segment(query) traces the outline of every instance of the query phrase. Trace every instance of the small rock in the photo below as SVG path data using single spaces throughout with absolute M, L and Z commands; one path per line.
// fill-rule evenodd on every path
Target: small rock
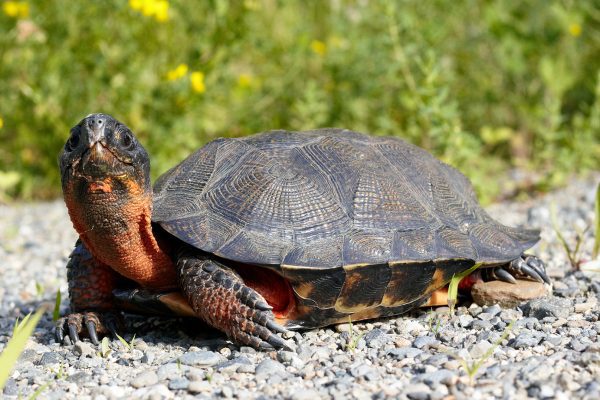
M 169 390 L 186 390 L 191 382 L 188 379 L 184 378 L 176 378 L 178 379 L 171 380 L 168 385 Z
M 153 371 L 144 371 L 136 376 L 132 381 L 131 379 L 130 385 L 135 388 L 139 388 L 154 385 L 158 382 L 158 378 L 157 374 Z
M 555 297 L 550 297 L 546 299 L 538 299 L 532 300 L 520 306 L 523 311 L 524 315 L 541 320 L 546 317 L 568 318 L 572 310 L 572 306 L 570 301 L 566 299 Z
M 420 348 L 433 346 L 437 344 L 439 344 L 439 342 L 435 337 L 431 336 L 423 336 L 416 338 L 413 343 L 413 346 L 420 349 Z
M 512 344 L 514 348 L 520 349 L 532 347 L 540 343 L 541 337 L 533 335 L 528 333 L 520 333 L 514 340 Z
M 463 314 L 465 315 L 460 315 L 458 318 L 459 323 L 461 327 L 466 328 L 470 327 L 471 323 L 472 323 L 474 318 L 470 315 L 468 314 Z
M 47 352 L 42 354 L 42 356 L 39 363 L 42 365 L 55 364 L 59 364 L 62 360 L 62 358 L 60 354 L 56 352 Z
M 74 348 L 75 352 L 81 356 L 90 356 L 90 357 L 95 355 L 95 351 L 93 347 L 88 343 L 87 342 L 77 341 L 79 342 L 75 343 Z
M 181 377 L 183 373 L 187 367 L 179 365 L 175 363 L 168 363 L 161 366 L 156 370 L 159 381 L 175 379 Z
M 411 347 L 407 347 L 403 348 L 397 348 L 389 350 L 386 354 L 393 357 L 397 359 L 412 358 L 414 358 L 423 352 L 423 351 L 417 348 Z
M 240 366 L 245 365 L 252 365 L 251 361 L 247 358 L 243 356 L 235 358 L 231 360 L 227 360 L 223 362 L 216 365 L 215 368 L 217 371 L 222 372 L 229 371 L 234 372 L 238 370 Z
M 265 359 L 256 366 L 255 373 L 257 377 L 270 377 L 273 375 L 278 375 L 283 376 L 287 375 L 287 373 L 284 365 L 274 360 L 270 359 Z
M 213 366 L 226 360 L 221 354 L 209 351 L 195 351 L 183 354 L 179 359 L 182 364 L 193 366 L 206 367 Z
M 585 313 L 594 309 L 597 305 L 597 300 L 596 302 L 595 299 L 584 303 L 579 303 L 574 306 L 575 312 L 580 313 Z
M 378 328 L 376 328 L 367 333 L 364 337 L 367 347 L 374 348 L 378 348 L 387 343 L 390 338 L 388 334 L 384 331 Z
M 524 301 L 547 296 L 547 289 L 542 283 L 526 280 L 517 280 L 517 284 L 513 284 L 501 281 L 478 282 L 474 284 L 471 290 L 471 294 L 475 302 L 480 305 L 493 305 L 497 304 L 507 308 L 514 307 Z
M 143 355 L 140 360 L 142 362 L 148 364 L 152 364 L 155 358 L 155 356 L 154 352 L 149 351 L 145 351 Z
M 312 389 L 296 389 L 290 393 L 290 400 L 313 400 L 322 398 L 322 396 L 316 391 Z
M 84 372 L 77 372 L 67 377 L 66 380 L 70 382 L 73 382 L 80 386 L 89 381 L 91 376 L 88 373 Z
M 212 390 L 210 383 L 206 381 L 193 381 L 189 383 L 187 390 L 191 393 L 202 393 L 211 392 Z
M 420 379 L 431 387 L 435 388 L 435 387 L 441 383 L 447 385 L 451 385 L 455 383 L 457 378 L 455 374 L 451 370 L 441 369 L 430 373 L 426 373 L 419 376 L 419 380 Z
M 483 340 L 473 345 L 470 351 L 470 354 L 473 359 L 479 359 L 483 357 L 493 346 L 491 343 L 485 340 Z
M 19 388 L 15 380 L 11 378 L 9 378 L 6 382 L 3 391 L 4 395 L 9 396 L 15 396 L 19 395 Z
M 231 398 L 234 396 L 234 392 L 232 388 L 229 386 L 225 386 L 221 388 L 221 393 L 223 397 L 227 398 Z

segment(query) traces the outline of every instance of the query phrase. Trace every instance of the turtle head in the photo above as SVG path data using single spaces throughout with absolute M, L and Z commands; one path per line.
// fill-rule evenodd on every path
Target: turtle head
M 150 166 L 149 157 L 146 151 L 135 137 L 129 128 L 109 115 L 96 113 L 88 115 L 70 130 L 70 135 L 59 157 L 63 192 L 70 184 L 75 184 L 86 193 L 92 195 L 96 193 L 110 193 L 117 194 L 121 191 L 129 191 L 134 188 L 147 194 L 151 191 L 150 180 Z M 79 189 L 80 194 L 85 194 Z

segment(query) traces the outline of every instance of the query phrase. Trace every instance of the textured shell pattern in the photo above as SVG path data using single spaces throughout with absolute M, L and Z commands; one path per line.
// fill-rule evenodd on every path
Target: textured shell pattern
M 230 260 L 278 269 L 282 266 L 301 268 L 304 272 L 343 267 L 348 271 L 356 267 L 366 268 L 370 265 L 423 263 L 432 260 L 439 264 L 447 260 L 469 260 L 491 264 L 506 262 L 518 257 L 539 239 L 539 231 L 507 227 L 495 221 L 480 207 L 470 183 L 460 172 L 438 160 L 422 149 L 396 138 L 370 136 L 342 129 L 323 129 L 304 132 L 272 131 L 248 137 L 214 140 L 165 173 L 155 184 L 153 220 L 179 239 L 202 250 Z

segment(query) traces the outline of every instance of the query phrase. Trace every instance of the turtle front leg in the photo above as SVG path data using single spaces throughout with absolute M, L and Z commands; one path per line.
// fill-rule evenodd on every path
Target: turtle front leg
M 110 267 L 96 260 L 82 243 L 78 240 L 67 264 L 67 272 L 71 312 L 57 321 L 55 332 L 55 340 L 61 344 L 67 333 L 73 343 L 79 340 L 80 334 L 87 334 L 94 344 L 99 344 L 98 337 L 111 333 L 115 336 L 116 331 L 122 324 L 122 316 L 115 311 L 114 298 L 112 292 L 120 278 Z
M 234 341 L 260 349 L 287 348 L 286 343 L 276 334 L 288 332 L 275 322 L 272 309 L 260 294 L 246 285 L 236 272 L 207 255 L 199 254 L 193 250 L 183 247 L 178 254 L 177 267 L 181 290 L 197 316 L 210 325 L 222 331 Z

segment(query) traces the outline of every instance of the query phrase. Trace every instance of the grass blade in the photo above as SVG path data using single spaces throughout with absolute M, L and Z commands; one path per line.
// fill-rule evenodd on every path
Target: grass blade
M 1 392 L 13 368 L 24 348 L 28 339 L 32 333 L 44 312 L 44 308 L 40 308 L 33 316 L 29 315 L 23 319 L 23 321 L 15 328 L 13 336 L 9 341 L 0 356 L 0 392 Z
M 457 300 L 458 290 L 458 286 L 461 280 L 473 272 L 483 264 L 481 263 L 477 263 L 470 268 L 458 274 L 454 274 L 449 284 L 448 291 L 448 305 L 450 309 L 450 314 L 454 314 L 454 310 Z
M 592 254 L 594 259 L 598 258 L 600 250 L 600 182 L 597 187 L 596 193 L 595 204 L 595 238 L 593 250 Z
M 556 212 L 556 205 L 553 203 L 550 210 L 551 222 L 553 229 L 559 241 L 563 247 L 566 253 L 570 263 L 573 268 L 577 267 L 576 266 L 576 262 L 573 257 L 571 249 L 558 227 Z
M 53 322 L 56 322 L 60 317 L 61 294 L 61 293 L 60 289 L 58 289 L 56 297 L 55 304 L 53 312 Z

